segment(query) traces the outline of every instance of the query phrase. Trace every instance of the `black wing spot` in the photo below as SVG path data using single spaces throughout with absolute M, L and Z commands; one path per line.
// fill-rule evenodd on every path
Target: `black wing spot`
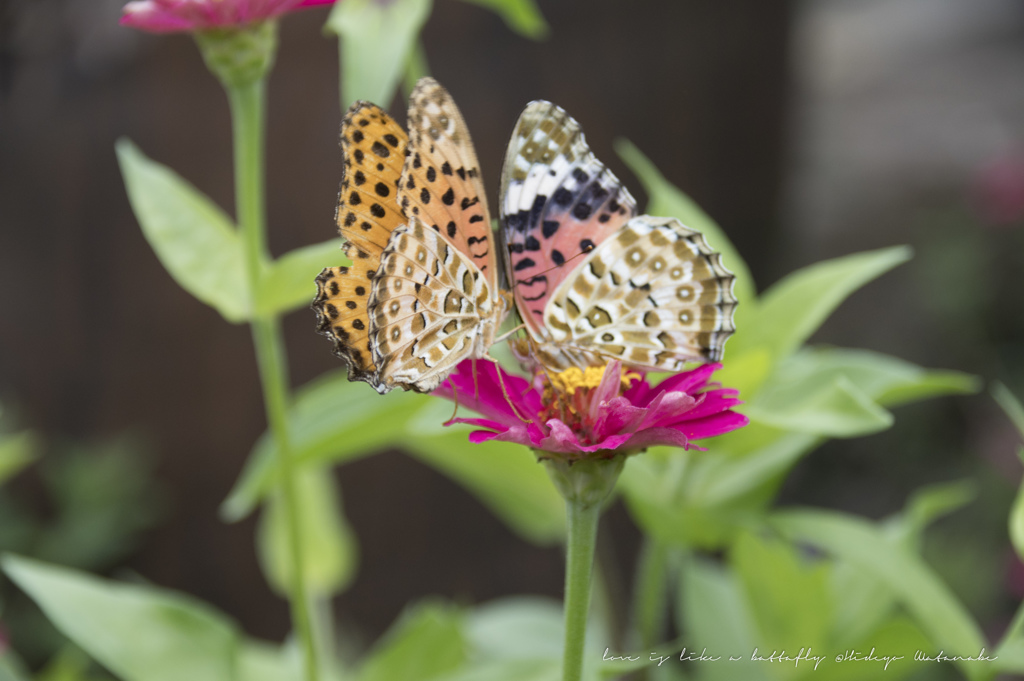
M 530 258 L 524 258 L 516 263 L 514 267 L 514 271 L 519 271 L 536 265 L 535 261 Z
M 545 220 L 542 225 L 542 233 L 545 238 L 551 238 L 558 230 L 561 225 L 561 222 L 550 220 Z
M 390 153 L 389 149 L 379 141 L 375 141 L 371 148 L 374 154 L 381 158 L 385 158 L 389 157 Z
M 443 204 L 450 206 L 454 204 L 455 198 L 453 188 L 449 187 L 449 188 L 442 197 Z
M 551 253 L 551 258 L 556 266 L 560 266 L 565 263 L 565 258 L 559 250 L 555 249 Z

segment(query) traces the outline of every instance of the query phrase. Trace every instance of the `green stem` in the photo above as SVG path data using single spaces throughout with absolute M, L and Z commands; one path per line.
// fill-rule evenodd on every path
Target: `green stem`
M 292 621 L 304 655 L 306 681 L 315 681 L 319 678 L 316 640 L 305 581 L 295 478 L 287 413 L 289 400 L 288 369 L 278 318 L 253 313 L 251 323 L 267 419 L 277 449 L 279 476 L 279 494 L 285 510 L 289 545 L 292 560 L 289 596 Z M 227 84 L 233 124 L 237 218 L 242 238 L 245 268 L 253 307 L 269 257 L 266 248 L 264 196 L 264 142 L 265 76 L 251 81 Z
M 563 681 L 579 681 L 582 675 L 584 647 L 591 592 L 592 575 L 598 522 L 601 510 L 601 503 L 589 503 L 585 500 L 566 499 L 567 519 L 567 552 L 564 602 L 565 614 L 565 631 L 563 665 Z

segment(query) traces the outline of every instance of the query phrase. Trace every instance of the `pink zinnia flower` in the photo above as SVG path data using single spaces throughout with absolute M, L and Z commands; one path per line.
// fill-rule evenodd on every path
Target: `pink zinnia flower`
M 569 461 L 590 458 L 609 458 L 618 454 L 637 452 L 651 446 L 667 445 L 691 448 L 693 441 L 726 433 L 747 424 L 748 418 L 730 409 L 741 403 L 735 391 L 707 381 L 721 365 L 709 364 L 668 377 L 656 386 L 649 385 L 642 373 L 622 372 L 621 362 L 613 361 L 607 367 L 565 371 L 550 379 L 540 373 L 532 385 L 524 378 L 500 371 L 492 362 L 478 362 L 474 376 L 473 360 L 467 360 L 433 393 L 480 413 L 484 418 L 456 418 L 454 422 L 467 423 L 486 429 L 472 432 L 469 437 L 473 443 L 495 440 L 514 442 Z
M 238 27 L 273 18 L 294 10 L 317 5 L 332 4 L 335 0 L 139 0 L 125 4 L 120 24 L 155 33 L 188 32 L 220 28 Z

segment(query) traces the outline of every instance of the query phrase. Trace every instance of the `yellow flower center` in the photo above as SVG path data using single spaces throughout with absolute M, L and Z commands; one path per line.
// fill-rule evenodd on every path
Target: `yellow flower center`
M 587 421 L 591 403 L 591 393 L 602 383 L 607 365 L 589 366 L 583 369 L 573 367 L 556 373 L 543 375 L 543 408 L 541 414 L 543 420 L 557 418 L 571 427 L 580 437 L 581 441 L 590 442 L 592 424 Z M 640 374 L 624 370 L 621 374 L 618 395 L 631 386 L 632 382 L 641 378 Z

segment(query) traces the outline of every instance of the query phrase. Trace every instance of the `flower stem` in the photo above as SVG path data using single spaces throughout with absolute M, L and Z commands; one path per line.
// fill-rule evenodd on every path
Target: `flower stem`
M 565 630 L 563 664 L 563 681 L 579 681 L 582 675 L 584 646 L 591 593 L 592 576 L 597 530 L 601 507 L 600 503 L 591 503 L 578 499 L 566 499 L 567 521 L 567 551 L 564 601 L 565 615 Z
M 279 492 L 286 518 L 289 547 L 292 561 L 289 595 L 292 621 L 303 652 L 306 681 L 318 680 L 316 640 L 309 604 L 305 575 L 291 443 L 287 414 L 289 400 L 288 367 L 277 316 L 258 314 L 255 305 L 264 270 L 269 260 L 266 245 L 264 195 L 264 125 L 266 76 L 244 83 L 226 83 L 233 123 L 236 204 L 252 310 L 251 324 L 267 419 L 278 454 Z

